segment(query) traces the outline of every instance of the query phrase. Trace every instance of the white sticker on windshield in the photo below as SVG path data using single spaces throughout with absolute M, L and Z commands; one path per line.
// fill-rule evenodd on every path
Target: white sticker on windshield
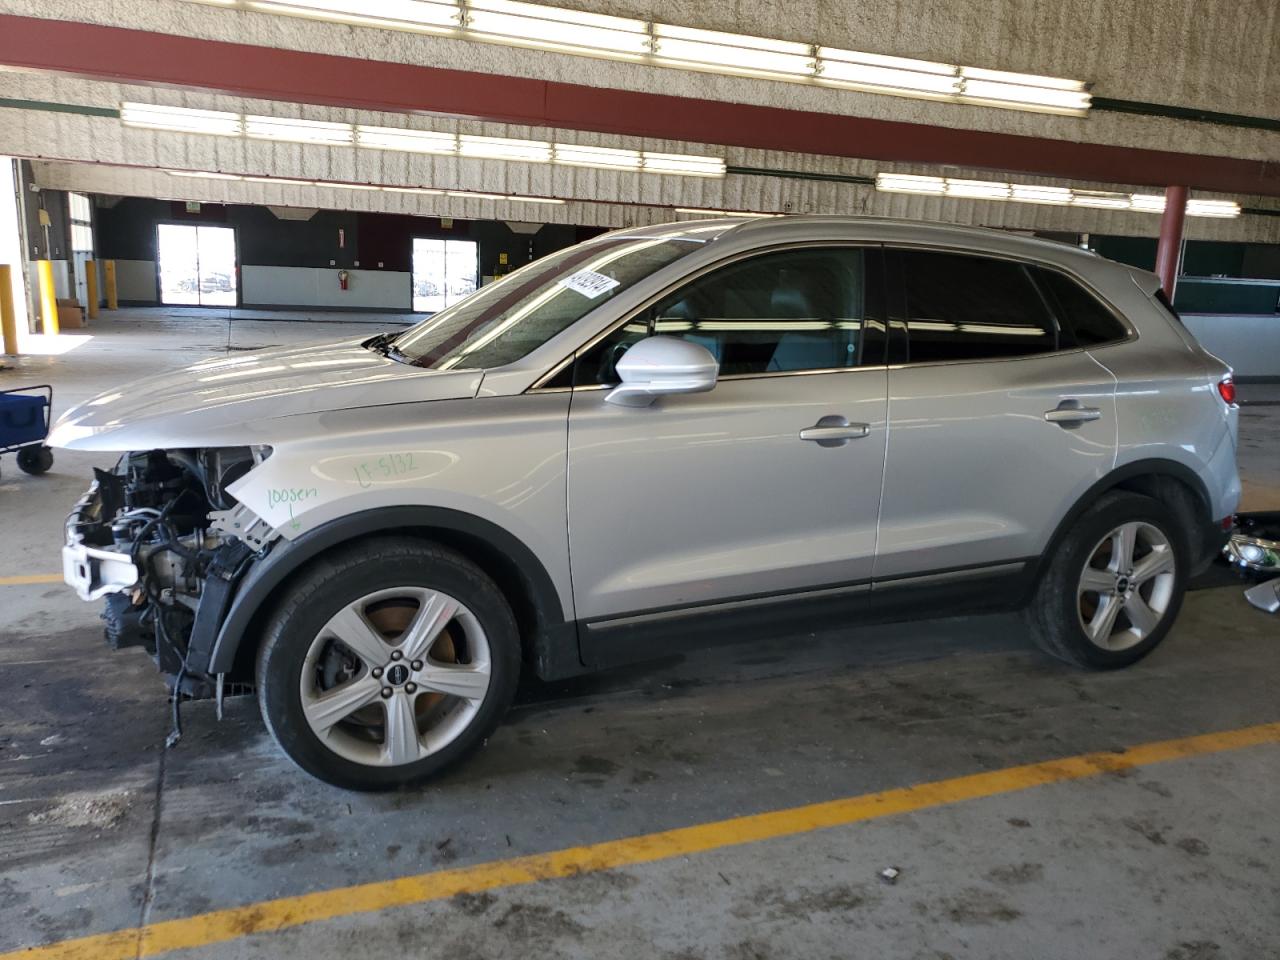
M 619 285 L 620 281 L 591 270 L 584 270 L 557 281 L 560 285 L 573 290 L 590 299 L 594 299 L 608 292 Z

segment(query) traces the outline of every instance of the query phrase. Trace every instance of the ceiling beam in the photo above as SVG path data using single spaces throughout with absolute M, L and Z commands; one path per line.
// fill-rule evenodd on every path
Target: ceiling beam
M 1175 183 L 1214 192 L 1280 196 L 1280 163 L 1058 140 L 579 85 L 230 43 L 75 22 L 0 15 L 0 65 L 132 82 L 218 91 L 256 98 L 377 110 L 443 114 L 494 121 L 676 140 L 927 165 L 955 165 L 1060 178 L 1158 186 Z

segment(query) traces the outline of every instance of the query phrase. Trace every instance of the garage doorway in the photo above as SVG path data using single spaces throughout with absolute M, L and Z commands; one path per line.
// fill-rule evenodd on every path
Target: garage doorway
M 161 303 L 171 305 L 232 306 L 237 305 L 236 242 L 234 229 L 225 227 L 160 224 L 158 228 L 158 275 Z
M 414 238 L 413 243 L 412 274 L 413 292 L 413 310 L 417 312 L 437 312 L 469 295 L 476 289 L 478 278 L 478 245 L 475 241 Z

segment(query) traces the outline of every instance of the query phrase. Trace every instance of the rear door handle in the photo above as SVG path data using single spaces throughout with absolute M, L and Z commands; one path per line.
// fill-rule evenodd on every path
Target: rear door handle
M 812 426 L 801 430 L 798 435 L 801 440 L 815 442 L 824 447 L 842 446 L 852 439 L 864 438 L 869 435 L 870 427 L 869 423 L 851 423 L 841 416 L 825 416 Z
M 1095 421 L 1101 418 L 1102 412 L 1099 408 L 1086 407 L 1076 400 L 1064 400 L 1056 409 L 1044 412 L 1044 418 L 1047 422 L 1054 423 L 1067 428 L 1077 426 L 1083 423 Z

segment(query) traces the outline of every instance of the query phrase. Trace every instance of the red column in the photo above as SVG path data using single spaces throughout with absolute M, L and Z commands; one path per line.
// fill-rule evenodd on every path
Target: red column
M 1159 276 L 1164 293 L 1172 301 L 1180 264 L 1183 230 L 1188 192 L 1187 186 L 1168 186 L 1165 192 L 1166 203 L 1162 217 L 1157 251 L 1155 272 Z

